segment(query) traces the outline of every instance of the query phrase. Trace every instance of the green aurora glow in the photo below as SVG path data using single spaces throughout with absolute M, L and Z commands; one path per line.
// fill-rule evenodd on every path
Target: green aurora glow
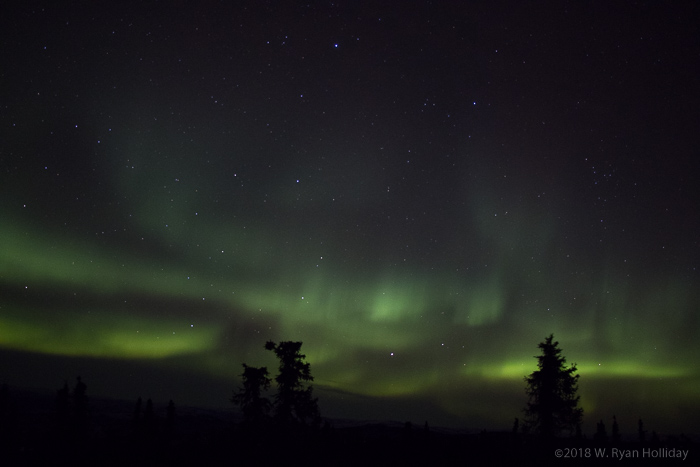
M 473 423 L 508 428 L 525 404 L 523 377 L 535 369 L 538 342 L 553 332 L 569 362 L 578 363 L 586 424 L 616 415 L 632 426 L 639 417 L 654 417 L 658 427 L 700 431 L 692 416 L 700 405 L 697 202 L 684 145 L 676 148 L 678 160 L 669 162 L 652 152 L 630 157 L 660 138 L 659 146 L 674 137 L 639 135 L 639 130 L 606 120 L 603 102 L 621 90 L 604 90 L 574 117 L 561 110 L 564 100 L 546 104 L 547 86 L 535 84 L 513 108 L 508 73 L 497 68 L 482 72 L 499 88 L 474 84 L 456 98 L 444 75 L 432 91 L 398 61 L 386 69 L 372 61 L 374 49 L 339 59 L 306 50 L 307 65 L 280 64 L 278 72 L 267 74 L 265 63 L 287 63 L 283 52 L 268 52 L 245 34 L 238 40 L 260 53 L 262 63 L 235 47 L 240 68 L 213 68 L 194 48 L 151 50 L 131 35 L 120 45 L 150 58 L 136 69 L 128 55 L 86 71 L 78 61 L 69 67 L 80 80 L 79 110 L 39 99 L 50 90 L 74 86 L 69 74 L 57 73 L 37 47 L 46 37 L 21 35 L 27 55 L 35 58 L 34 84 L 27 84 L 12 72 L 8 79 L 20 89 L 19 98 L 7 97 L 9 111 L 0 117 L 5 135 L 0 210 L 0 347 L 6 351 L 166 366 L 235 385 L 241 363 L 274 366 L 262 348 L 266 340 L 301 340 L 327 415 L 372 417 L 372 413 L 332 405 L 341 397 L 427 402 L 441 411 L 436 423 Z M 357 70 L 381 70 L 391 76 L 407 74 L 406 83 L 393 95 L 379 73 L 368 84 L 362 71 L 347 71 L 344 60 L 357 61 Z M 82 37 L 88 56 L 114 50 L 115 45 L 90 28 Z M 684 119 L 673 119 L 675 136 L 693 148 Z M 93 382 L 97 390 L 118 392 L 120 373 L 113 380 Z M 175 57 L 204 70 L 196 79 L 176 65 Z M 58 386 L 62 383 L 24 374 L 17 382 Z M 551 78 L 571 94 L 579 88 L 561 76 Z M 438 102 L 439 116 L 423 113 L 425 100 Z M 475 48 L 491 51 L 493 37 L 488 33 Z M 346 73 L 364 86 L 335 83 Z M 381 415 L 410 419 L 421 411 Z M 54 47 L 66 51 L 73 42 L 69 37 Z M 218 401 L 191 401 L 226 406 L 227 393 Z M 479 52 L 469 52 L 477 63 L 486 63 Z M 227 52 L 214 49 L 217 63 Z M 523 71 L 523 81 L 540 79 Z M 284 78 L 285 66 L 296 78 Z M 623 138 L 632 148 L 616 145 Z

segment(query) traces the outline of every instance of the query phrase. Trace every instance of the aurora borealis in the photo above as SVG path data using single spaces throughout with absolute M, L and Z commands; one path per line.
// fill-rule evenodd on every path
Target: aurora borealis
M 537 344 L 553 332 L 569 362 L 578 363 L 585 427 L 616 414 L 623 430 L 632 431 L 641 416 L 651 430 L 697 433 L 700 402 L 698 162 L 698 7 L 692 3 L 611 5 L 431 2 L 280 4 L 269 2 L 143 4 L 132 9 L 115 5 L 65 6 L 19 2 L 1 15 L 0 151 L 0 383 L 54 389 L 80 371 L 93 393 L 130 398 L 154 393 L 192 404 L 226 406 L 242 364 L 275 366 L 263 348 L 265 341 L 302 340 L 323 415 L 508 429 L 526 403 L 523 377 L 535 369 Z

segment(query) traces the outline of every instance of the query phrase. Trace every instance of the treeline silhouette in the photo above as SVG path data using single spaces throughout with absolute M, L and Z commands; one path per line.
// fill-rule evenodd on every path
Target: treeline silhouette
M 155 401 L 140 396 L 107 410 L 105 401 L 88 398 L 88 385 L 79 375 L 71 386 L 67 379 L 49 403 L 3 385 L 0 390 L 0 459 L 3 465 L 45 465 L 67 463 L 74 465 L 205 465 L 209 463 L 233 465 L 478 465 L 548 465 L 563 461 L 554 452 L 562 449 L 567 462 L 617 463 L 620 459 L 612 453 L 639 454 L 634 464 L 659 462 L 658 458 L 641 458 L 642 449 L 656 449 L 658 453 L 692 452 L 694 443 L 684 435 L 661 438 L 653 431 L 649 435 L 641 419 L 631 432 L 620 426 L 615 415 L 609 420 L 610 435 L 603 419 L 597 423 L 595 432 L 589 439 L 581 430 L 582 412 L 578 406 L 576 366 L 566 366 L 558 344 L 551 335 L 538 347 L 542 350 L 537 370 L 525 378 L 528 400 L 523 420 L 516 416 L 511 430 L 463 434 L 431 429 L 427 421 L 418 428 L 409 421 L 401 424 L 381 423 L 335 427 L 333 421 L 322 418 L 313 391 L 310 365 L 301 352 L 302 342 L 266 342 L 265 347 L 279 359 L 278 373 L 273 380 L 266 367 L 255 368 L 242 363 L 241 386 L 235 389 L 230 400 L 238 410 L 226 413 L 192 408 L 178 409 L 174 401 Z M 276 392 L 269 394 L 274 380 Z

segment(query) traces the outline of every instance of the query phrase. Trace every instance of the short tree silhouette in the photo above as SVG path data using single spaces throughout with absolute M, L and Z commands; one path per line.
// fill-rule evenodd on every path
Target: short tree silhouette
M 621 439 L 620 433 L 619 430 L 619 426 L 615 415 L 613 415 L 612 436 L 612 441 L 615 443 L 619 443 Z
M 310 371 L 310 364 L 303 361 L 307 357 L 299 352 L 303 342 L 288 341 L 277 344 L 269 340 L 264 347 L 268 350 L 272 350 L 280 361 L 279 373 L 275 378 L 278 389 L 275 399 L 275 418 L 283 424 L 298 422 L 304 424 L 308 422 L 315 424 L 321 422 L 317 403 L 318 399 L 313 398 L 313 386 L 304 387 L 304 383 L 313 381 Z
M 152 400 L 150 397 L 146 402 L 145 408 L 143 414 L 143 434 L 147 438 L 151 438 L 155 436 L 158 430 L 158 420 L 156 416 Z
M 244 372 L 241 374 L 243 386 L 238 392 L 233 395 L 231 402 L 238 404 L 241 408 L 245 421 L 254 424 L 259 424 L 264 420 L 268 413 L 270 408 L 270 403 L 267 398 L 262 396 L 263 391 L 269 390 L 271 382 L 266 366 L 258 368 L 249 366 L 243 363 Z
M 15 436 L 18 432 L 14 415 L 15 415 L 8 385 L 4 382 L 0 388 L 0 452 L 7 454 L 15 445 Z
M 651 439 L 651 443 L 655 445 L 658 445 L 660 441 L 659 437 L 656 431 L 654 430 L 652 430 Z
M 89 416 L 88 398 L 86 394 L 87 386 L 82 380 L 80 376 L 77 376 L 77 381 L 73 393 L 73 404 L 75 419 L 74 418 L 75 425 L 75 429 L 80 432 L 87 430 L 88 414 Z
M 169 426 L 174 425 L 176 416 L 175 407 L 174 401 L 171 399 L 167 407 L 166 412 L 166 419 Z
M 175 427 L 176 415 L 176 411 L 174 401 L 171 399 L 168 404 L 166 411 L 166 433 L 169 437 L 174 433 Z
M 149 398 L 146 403 L 146 407 L 144 413 L 144 419 L 148 421 L 152 421 L 155 417 L 154 412 L 152 399 Z
M 644 429 L 644 425 L 642 419 L 640 418 L 638 422 L 638 432 L 639 442 L 643 444 L 646 442 L 646 435 L 647 431 L 645 430 Z
M 141 419 L 142 407 L 142 398 L 140 397 L 139 396 L 136 402 L 134 410 L 133 421 L 134 425 L 136 425 L 140 424 Z
M 603 420 L 601 419 L 596 425 L 596 432 L 594 436 L 594 440 L 600 443 L 606 443 L 608 438 L 606 429 Z
M 6 420 L 9 410 L 9 386 L 4 382 L 0 388 L 0 423 Z
M 576 365 L 572 364 L 569 368 L 565 367 L 566 359 L 561 354 L 562 350 L 558 347 L 559 343 L 554 341 L 551 333 L 546 339 L 537 346 L 542 350 L 542 356 L 535 356 L 538 360 L 538 369 L 525 378 L 529 400 L 525 412 L 528 425 L 545 438 L 556 436 L 563 431 L 574 433 L 582 420 L 583 410 L 577 406 L 581 397 L 577 396 L 579 374 L 576 374 Z

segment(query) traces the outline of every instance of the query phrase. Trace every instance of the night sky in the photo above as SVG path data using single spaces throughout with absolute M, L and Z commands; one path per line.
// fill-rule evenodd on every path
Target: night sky
M 578 363 L 585 430 L 591 435 L 596 420 L 616 415 L 623 433 L 635 433 L 638 418 L 661 433 L 700 433 L 700 222 L 698 217 L 700 161 L 700 10 L 695 2 L 309 2 L 180 2 L 151 3 L 49 2 L 3 6 L 0 15 L 0 379 L 12 386 L 57 389 L 81 373 L 91 396 L 153 397 L 155 402 L 227 407 L 243 362 L 276 371 L 274 355 L 264 350 L 265 341 L 302 340 L 323 416 L 508 429 L 527 403 L 523 377 L 536 369 L 537 344 L 552 332 L 570 363 Z

